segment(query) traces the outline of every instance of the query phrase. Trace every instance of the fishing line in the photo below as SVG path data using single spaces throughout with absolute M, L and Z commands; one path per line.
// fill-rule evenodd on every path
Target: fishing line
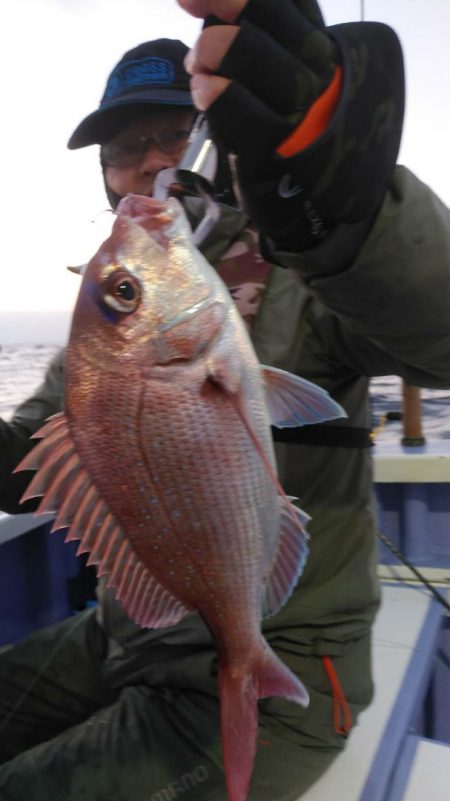
M 435 655 L 435 659 L 450 671 L 450 659 L 444 651 L 444 646 L 440 646 L 437 650 Z M 393 577 L 400 583 L 406 583 L 406 580 L 401 576 L 398 573 L 393 565 L 387 565 L 388 568 Z M 375 642 L 395 647 L 406 650 L 410 650 L 408 646 L 402 646 L 397 643 L 376 639 Z M 414 585 L 409 584 L 408 586 L 418 592 L 423 593 L 425 589 Z M 443 600 L 441 597 L 440 602 Z M 417 650 L 415 647 L 413 650 Z
M 391 541 L 387 536 L 377 529 L 377 536 L 381 541 L 416 577 L 430 592 L 439 603 L 450 613 L 450 605 L 429 581 L 425 577 L 404 555 Z M 405 579 L 398 577 L 400 581 L 405 583 Z
M 6 726 L 13 718 L 24 702 L 29 695 L 31 691 L 44 674 L 45 671 L 51 663 L 57 652 L 68 636 L 72 634 L 84 619 L 84 615 L 82 614 L 76 617 L 73 623 L 58 641 L 51 650 L 49 655 L 42 664 L 38 672 L 30 682 L 14 705 L 10 710 L 0 725 L 0 734 L 2 733 Z

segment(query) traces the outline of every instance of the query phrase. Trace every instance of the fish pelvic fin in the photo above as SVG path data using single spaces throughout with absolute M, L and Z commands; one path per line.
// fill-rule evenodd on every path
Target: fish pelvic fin
M 280 522 L 280 529 L 277 549 L 271 564 L 263 579 L 262 616 L 268 617 L 276 613 L 286 602 L 292 593 L 305 566 L 309 550 L 308 544 L 309 536 L 305 528 L 310 518 L 304 511 L 292 503 L 293 499 L 283 494 L 278 498 L 281 507 Z
M 309 704 L 309 697 L 306 689 L 302 683 L 264 642 L 260 655 L 250 672 L 244 673 L 240 670 L 233 673 L 229 666 L 219 666 L 219 686 L 221 717 L 221 731 L 223 758 L 227 787 L 230 801 L 245 801 L 248 793 L 257 745 L 258 721 L 258 699 L 273 696 L 283 697 L 304 707 Z
M 41 440 L 19 464 L 16 470 L 37 470 L 21 501 L 31 498 L 43 496 L 36 514 L 57 513 L 51 530 L 68 529 L 65 541 L 81 541 L 76 554 L 89 553 L 87 565 L 94 565 L 98 576 L 107 576 L 107 583 L 132 619 L 142 627 L 153 628 L 175 625 L 192 610 L 188 609 L 163 586 L 157 580 L 147 568 L 96 488 L 77 453 L 67 418 L 62 412 L 50 418 L 33 436 Z
M 292 427 L 314 424 L 337 418 L 347 417 L 346 412 L 337 402 L 333 400 L 326 390 L 307 380 L 280 369 L 261 365 L 261 367 L 266 394 L 266 402 L 271 424 L 279 428 Z

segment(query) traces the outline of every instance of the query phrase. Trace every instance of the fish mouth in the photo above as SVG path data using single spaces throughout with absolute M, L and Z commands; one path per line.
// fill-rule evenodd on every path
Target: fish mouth
M 156 369 L 182 363 L 193 363 L 204 357 L 215 345 L 222 335 L 227 322 L 227 303 L 212 290 L 206 297 L 185 308 L 166 322 L 162 322 L 158 327 L 158 334 L 157 339 L 153 341 L 153 362 L 152 371 Z
M 170 320 L 159 327 L 160 333 L 165 333 L 171 330 L 177 326 L 191 320 L 204 311 L 215 305 L 224 306 L 223 302 L 216 297 L 214 292 L 212 290 L 205 298 L 197 302 L 186 308 Z

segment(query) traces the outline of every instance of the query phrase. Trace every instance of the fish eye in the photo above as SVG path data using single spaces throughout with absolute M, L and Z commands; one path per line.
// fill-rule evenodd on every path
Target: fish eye
M 139 305 L 141 298 L 141 289 L 137 280 L 129 273 L 124 270 L 120 270 L 108 276 L 103 286 L 103 301 L 110 307 L 117 311 L 127 314 L 135 311 Z

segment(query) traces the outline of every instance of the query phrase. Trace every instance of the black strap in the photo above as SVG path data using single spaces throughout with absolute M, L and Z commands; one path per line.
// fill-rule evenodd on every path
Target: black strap
M 371 432 L 369 428 L 361 428 L 319 424 L 302 427 L 280 429 L 272 426 L 272 434 L 274 441 L 289 444 L 299 444 L 316 446 L 357 448 L 361 449 L 371 447 L 373 443 L 370 436 Z

